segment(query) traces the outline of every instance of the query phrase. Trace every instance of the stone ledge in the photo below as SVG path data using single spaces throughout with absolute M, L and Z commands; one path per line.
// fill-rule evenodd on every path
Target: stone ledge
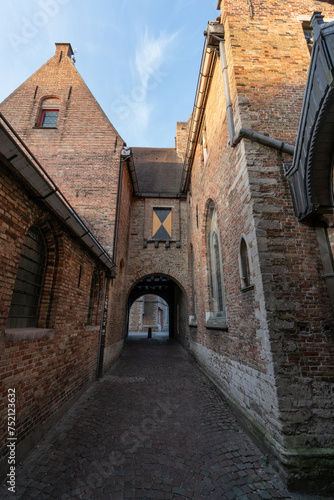
M 54 336 L 56 330 L 47 328 L 15 328 L 11 329 L 5 329 L 1 336 L 1 340 L 9 342 L 24 340 L 34 340 L 44 338 L 50 338 Z
M 85 331 L 98 331 L 100 330 L 100 326 L 98 325 L 86 325 L 85 327 Z
M 157 239 L 152 238 L 150 239 L 144 238 L 143 243 L 143 248 L 147 248 L 149 243 L 150 244 L 154 244 L 154 248 L 159 248 L 159 244 L 164 244 L 166 249 L 172 248 L 171 245 L 172 243 L 175 244 L 175 248 L 181 248 L 181 244 L 180 240 L 172 239 L 161 239 L 157 238 Z
M 54 126 L 49 126 L 51 127 L 45 126 L 35 126 L 31 128 L 33 128 L 34 129 L 43 130 L 46 129 L 44 130 L 56 129 L 57 131 L 58 127 Z
M 208 329 L 217 330 L 228 331 L 228 326 L 227 322 L 225 318 L 209 318 L 206 322 L 205 327 Z

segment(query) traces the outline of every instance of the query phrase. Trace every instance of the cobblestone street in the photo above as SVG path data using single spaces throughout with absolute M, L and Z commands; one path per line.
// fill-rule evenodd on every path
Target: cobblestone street
M 222 397 L 179 344 L 170 340 L 153 338 L 152 340 L 136 339 L 128 342 L 123 355 L 112 370 L 100 381 L 96 382 L 51 431 L 17 471 L 16 494 L 9 493 L 3 484 L 0 498 L 40 499 L 139 499 L 269 499 L 274 498 L 315 499 L 319 497 L 288 493 L 264 456 L 239 427 Z

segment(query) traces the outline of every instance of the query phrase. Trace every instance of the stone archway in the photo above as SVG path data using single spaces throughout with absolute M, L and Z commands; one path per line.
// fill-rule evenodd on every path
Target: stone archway
M 145 295 L 156 295 L 165 300 L 169 307 L 169 336 L 178 340 L 181 342 L 185 339 L 188 320 L 188 300 L 186 292 L 183 288 L 173 277 L 160 273 L 154 273 L 143 277 L 135 282 L 129 291 L 127 307 L 127 326 L 126 331 L 128 332 L 129 313 L 132 305 L 137 299 Z

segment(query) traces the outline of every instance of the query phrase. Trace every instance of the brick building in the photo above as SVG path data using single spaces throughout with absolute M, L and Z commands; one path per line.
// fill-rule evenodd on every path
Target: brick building
M 42 298 L 35 330 L 50 328 L 59 319 L 64 339 L 77 337 L 79 325 L 86 333 L 88 313 L 92 317 L 89 295 L 96 285 L 106 291 L 108 301 L 95 302 L 100 320 L 100 342 L 90 337 L 91 350 L 82 342 L 57 344 L 57 339 L 17 339 L 7 322 L 24 236 L 33 218 L 19 226 L 17 212 L 1 216 L 1 237 L 13 245 L 8 227 L 16 227 L 15 256 L 8 264 L 10 248 L 4 247 L 2 269 L 12 277 L 2 285 L 2 331 L 6 389 L 14 382 L 27 396 L 18 414 L 21 440 L 37 430 L 90 379 L 98 365 L 101 375 L 121 353 L 133 302 L 145 295 L 158 295 L 169 305 L 169 332 L 190 351 L 221 390 L 249 431 L 277 458 L 281 472 L 291 488 L 333 491 L 334 438 L 333 419 L 334 362 L 333 283 L 333 212 L 332 171 L 334 99 L 331 80 L 334 69 L 334 10 L 333 1 L 303 0 L 298 1 L 220 0 L 220 16 L 207 26 L 194 109 L 189 121 L 177 123 L 175 148 L 128 148 L 92 96 L 74 66 L 70 44 L 56 44 L 56 54 L 0 105 L 0 110 L 75 209 L 89 235 L 95 234 L 102 254 L 92 254 L 91 241 L 70 239 L 65 221 L 44 205 L 49 197 L 27 198 L 24 178 L 15 192 L 15 200 L 50 211 L 51 227 L 61 227 L 71 252 L 52 266 L 64 277 L 73 302 L 60 303 L 60 284 L 47 303 Z M 53 388 L 58 407 L 54 408 L 41 389 L 38 401 L 29 396 L 35 374 L 29 363 L 23 375 L 16 374 L 12 361 L 27 348 L 37 357 L 45 350 L 55 357 L 54 370 L 63 373 L 63 386 Z M 78 371 L 69 361 L 77 351 L 89 359 L 86 372 Z M 84 271 L 82 304 L 74 290 L 81 264 Z M 13 159 L 12 152 L 1 156 L 11 181 Z M 115 262 L 116 269 L 108 281 L 107 262 Z M 33 416 L 39 404 L 46 410 L 37 421 Z M 13 205 L 8 188 L 3 188 L 1 195 Z M 47 388 L 49 374 L 42 373 L 40 378 Z M 52 286 L 48 277 L 43 288 Z M 64 273 L 67 265 L 73 274 Z M 93 273 L 95 264 L 101 273 Z
M 7 389 L 15 390 L 17 415 L 12 427 L 16 430 L 18 461 L 43 436 L 76 398 L 83 392 L 102 369 L 101 342 L 105 328 L 104 313 L 108 298 L 110 277 L 114 274 L 114 262 L 96 239 L 15 132 L 1 114 L 0 121 L 0 184 L 1 190 L 0 279 L 1 381 L 1 417 L 3 423 L 8 421 Z M 1 427 L 1 459 L 7 451 L 7 426 Z M 7 474 L 6 463 L 2 460 L 0 464 L 1 475 Z
M 136 300 L 133 304 L 129 312 L 129 324 L 128 329 L 129 333 L 134 332 L 143 332 L 148 333 L 150 328 L 150 332 L 168 332 L 169 324 L 169 309 L 165 300 L 158 296 L 154 295 L 144 295 Z

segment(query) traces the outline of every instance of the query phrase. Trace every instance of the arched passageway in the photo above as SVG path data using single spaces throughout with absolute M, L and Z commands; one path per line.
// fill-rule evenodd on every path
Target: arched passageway
M 168 304 L 169 312 L 169 317 L 168 321 L 169 327 L 169 336 L 182 342 L 186 332 L 188 313 L 188 303 L 186 293 L 182 287 L 172 277 L 161 274 L 153 274 L 144 277 L 137 281 L 133 286 L 129 294 L 127 309 L 127 334 L 129 323 L 129 315 L 131 307 L 136 300 L 146 295 L 154 295 L 163 299 Z
M 146 294 L 134 301 L 130 309 L 129 316 L 129 322 L 128 335 L 144 334 L 149 332 L 162 333 L 168 336 L 169 328 L 169 307 L 165 300 L 157 295 L 152 295 Z

